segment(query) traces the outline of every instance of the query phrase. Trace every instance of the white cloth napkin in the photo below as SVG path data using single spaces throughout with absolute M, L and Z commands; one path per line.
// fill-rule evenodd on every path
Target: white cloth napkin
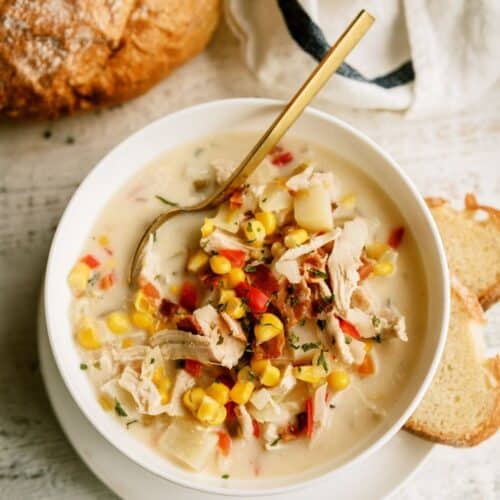
M 409 116 L 420 117 L 453 112 L 470 104 L 500 79 L 500 0 L 230 0 L 226 0 L 226 18 L 235 35 L 240 39 L 246 63 L 262 82 L 271 87 L 293 91 L 301 84 L 317 62 L 360 10 L 364 8 L 376 16 L 374 25 L 322 92 L 322 96 L 332 101 L 354 107 L 399 110 L 407 110 Z

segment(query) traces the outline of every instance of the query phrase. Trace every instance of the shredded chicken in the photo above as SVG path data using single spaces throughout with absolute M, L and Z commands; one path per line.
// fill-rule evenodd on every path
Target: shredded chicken
M 219 229 L 215 229 L 211 234 L 205 237 L 200 240 L 200 246 L 206 253 L 217 252 L 222 249 L 237 250 L 248 252 L 254 249 L 254 248 L 244 243 L 240 239 L 225 232 Z
M 328 269 L 335 299 L 335 305 L 341 316 L 346 315 L 350 305 L 352 294 L 358 285 L 359 277 L 357 270 L 361 264 L 360 258 L 363 248 L 366 243 L 368 234 L 367 224 L 363 218 L 357 218 L 352 221 L 346 222 L 342 231 L 338 238 L 336 239 L 334 247 L 328 259 Z
M 326 320 L 326 330 L 328 334 L 332 336 L 335 341 L 335 347 L 342 361 L 349 365 L 362 363 L 365 355 L 364 343 L 350 337 L 350 343 L 346 343 L 346 336 L 340 327 L 339 322 L 333 314 L 329 314 Z
M 235 413 L 239 423 L 241 430 L 243 439 L 250 440 L 253 436 L 253 425 L 252 418 L 244 405 L 238 405 L 235 409 Z
M 189 373 L 182 369 L 177 370 L 174 385 L 171 394 L 169 403 L 165 407 L 165 412 L 171 416 L 183 416 L 187 413 L 182 401 L 182 397 L 184 393 L 195 385 L 195 379 Z

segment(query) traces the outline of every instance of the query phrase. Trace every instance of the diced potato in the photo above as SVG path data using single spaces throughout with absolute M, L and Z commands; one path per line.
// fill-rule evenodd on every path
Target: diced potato
M 312 232 L 330 230 L 333 226 L 332 212 L 330 198 L 328 191 L 323 186 L 318 185 L 298 191 L 294 198 L 294 216 L 298 225 Z
M 292 358 L 294 362 L 303 364 L 312 362 L 314 355 L 320 351 L 321 344 L 315 330 L 314 320 L 306 320 L 302 326 L 299 322 L 288 333 L 288 340 L 291 350 Z
M 160 450 L 166 454 L 171 455 L 195 470 L 202 470 L 209 458 L 215 452 L 218 439 L 218 435 L 214 432 L 200 426 L 187 419 L 179 418 L 174 420 L 160 438 L 159 443 Z
M 217 214 L 213 220 L 214 226 L 234 234 L 239 230 L 240 223 L 244 215 L 242 210 L 239 208 L 230 208 L 229 204 L 224 204 L 219 207 Z
M 266 188 L 259 200 L 259 205 L 260 209 L 266 212 L 278 212 L 291 210 L 293 203 L 292 198 L 287 189 L 283 186 L 277 183 L 271 183 Z

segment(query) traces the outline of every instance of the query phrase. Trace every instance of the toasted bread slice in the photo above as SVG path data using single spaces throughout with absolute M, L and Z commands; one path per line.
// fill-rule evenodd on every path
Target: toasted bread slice
M 496 432 L 500 425 L 500 355 L 488 360 L 484 360 L 483 331 L 484 317 L 482 308 L 476 296 L 456 279 L 452 279 L 451 318 L 445 350 L 437 373 L 429 390 L 418 408 L 406 424 L 405 428 L 425 438 L 445 444 L 456 446 L 472 446 L 481 442 Z
M 477 295 L 479 301 L 485 310 L 495 303 L 500 299 L 500 211 L 491 207 L 478 204 L 474 195 L 468 194 L 465 199 L 465 210 L 459 212 L 450 207 L 446 200 L 439 198 L 427 198 L 427 202 L 437 223 L 445 248 L 450 270 L 468 288 Z M 486 217 L 482 220 L 477 220 L 480 211 Z

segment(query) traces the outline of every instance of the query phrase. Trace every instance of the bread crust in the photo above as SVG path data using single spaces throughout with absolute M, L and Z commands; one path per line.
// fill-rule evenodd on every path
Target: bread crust
M 452 435 L 443 431 L 434 431 L 413 416 L 405 423 L 404 428 L 414 434 L 437 443 L 460 447 L 469 447 L 477 445 L 494 434 L 500 427 L 500 354 L 485 360 L 484 366 L 495 382 L 495 386 L 491 389 L 494 400 L 492 410 L 487 419 L 482 422 L 473 430 L 463 435 Z M 476 296 L 456 279 L 452 275 L 452 292 L 456 298 L 460 300 L 471 319 L 480 324 L 484 324 L 486 320 L 481 306 Z
M 4 0 L 0 5 L 0 113 L 11 118 L 52 118 L 85 110 L 120 103 L 143 93 L 181 64 L 200 52 L 209 41 L 218 23 L 220 11 L 219 0 L 91 0 L 30 0 Z

